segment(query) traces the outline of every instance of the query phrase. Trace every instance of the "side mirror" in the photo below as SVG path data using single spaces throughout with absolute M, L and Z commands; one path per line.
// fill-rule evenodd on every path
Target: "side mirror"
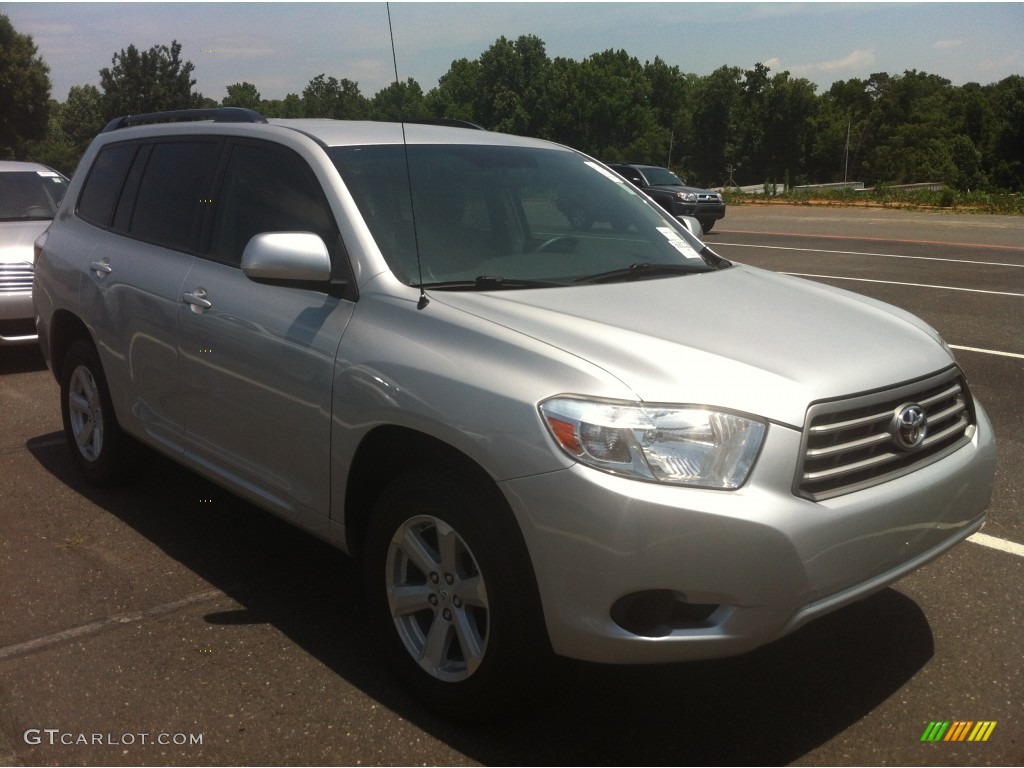
M 703 238 L 703 230 L 699 220 L 691 216 L 678 216 L 677 219 L 690 233 L 699 239 Z
M 330 280 L 331 274 L 330 256 L 322 237 L 308 232 L 267 232 L 254 235 L 246 245 L 241 258 L 241 270 L 250 279 L 256 281 L 275 281 L 324 283 Z

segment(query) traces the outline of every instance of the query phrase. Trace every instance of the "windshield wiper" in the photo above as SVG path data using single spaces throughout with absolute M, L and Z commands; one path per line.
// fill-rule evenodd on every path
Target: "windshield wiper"
M 696 274 L 711 271 L 707 265 L 691 265 L 681 264 L 636 262 L 626 268 L 613 270 L 575 279 L 573 283 L 596 283 L 635 280 L 647 277 Z
M 482 275 L 470 280 L 461 280 L 441 281 L 423 284 L 421 288 L 447 290 L 475 290 L 479 291 L 500 290 L 508 290 L 564 286 L 564 283 L 536 280 L 531 280 Z

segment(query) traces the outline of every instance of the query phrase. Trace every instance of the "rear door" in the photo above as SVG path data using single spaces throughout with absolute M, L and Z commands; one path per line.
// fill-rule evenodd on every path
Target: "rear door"
M 101 152 L 92 167 L 79 200 L 77 216 L 101 229 L 82 241 L 92 244 L 87 258 L 88 276 L 81 284 L 81 301 L 93 322 L 92 328 L 120 421 L 141 430 L 173 452 L 180 450 L 184 416 L 177 344 L 177 311 L 182 283 L 192 264 L 202 231 L 212 178 L 223 143 L 221 139 L 179 139 L 163 141 L 145 140 L 110 145 Z

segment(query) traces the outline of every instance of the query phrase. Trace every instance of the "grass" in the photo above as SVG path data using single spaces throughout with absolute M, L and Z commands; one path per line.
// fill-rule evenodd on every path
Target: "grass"
M 939 191 L 918 189 L 910 190 L 882 186 L 869 190 L 802 190 L 788 191 L 774 196 L 730 190 L 724 191 L 723 196 L 727 205 L 764 204 L 780 203 L 814 206 L 899 208 L 909 210 L 947 210 L 952 212 L 1006 215 L 1024 215 L 1024 195 L 1004 192 L 961 192 L 949 188 Z

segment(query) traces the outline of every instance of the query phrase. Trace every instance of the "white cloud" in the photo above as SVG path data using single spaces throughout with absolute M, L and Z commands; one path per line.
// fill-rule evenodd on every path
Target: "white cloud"
M 936 42 L 931 46 L 936 49 L 942 50 L 955 48 L 962 45 L 963 40 L 941 40 Z
M 809 66 L 815 71 L 829 72 L 855 69 L 873 64 L 875 61 L 875 54 L 874 49 L 863 50 L 858 48 L 842 59 L 817 63 Z
M 874 64 L 876 58 L 874 49 L 856 49 L 843 58 L 812 63 L 787 66 L 777 57 L 768 58 L 763 63 L 775 72 L 787 70 L 794 76 L 806 76 L 821 73 L 827 73 L 855 71 Z
M 979 68 L 983 71 L 992 71 L 1011 70 L 1019 64 L 1021 58 L 1016 54 L 1011 54 L 999 59 L 988 59 L 982 60 L 979 64 Z
M 199 56 L 216 56 L 231 60 L 258 59 L 277 54 L 279 48 L 263 38 L 256 36 L 241 36 L 237 37 L 224 37 L 214 38 L 196 51 L 188 51 Z

